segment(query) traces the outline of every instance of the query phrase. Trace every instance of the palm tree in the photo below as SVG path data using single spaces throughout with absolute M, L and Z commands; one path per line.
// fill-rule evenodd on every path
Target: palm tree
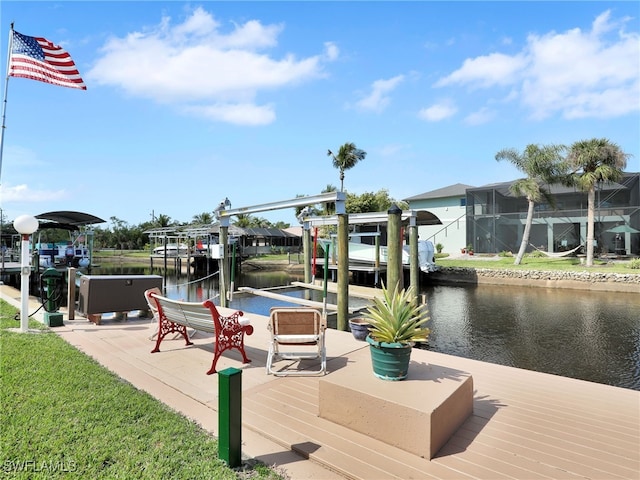
M 628 159 L 630 155 L 622 151 L 619 146 L 605 138 L 595 139 L 578 141 L 571 146 L 567 160 L 574 174 L 574 182 L 582 191 L 586 191 L 588 199 L 586 261 L 587 266 L 593 266 L 594 248 L 595 189 L 599 182 L 615 182 L 621 178 Z
M 252 228 L 271 228 L 271 222 L 268 220 L 262 217 L 251 217 L 251 221 L 249 227 Z
M 167 215 L 163 214 L 159 214 L 159 215 L 155 217 L 155 226 L 160 227 L 167 227 L 171 225 L 172 221 L 171 217 Z
M 357 163 L 366 157 L 366 152 L 356 147 L 354 143 L 346 143 L 340 147 L 337 157 L 330 149 L 326 155 L 333 157 L 333 164 L 334 168 L 338 168 L 340 172 L 341 192 L 344 191 L 343 186 L 344 174 L 345 170 L 351 169 Z
M 236 219 L 232 222 L 234 226 L 236 226 L 240 228 L 248 228 L 251 226 L 252 222 L 252 218 L 250 214 L 238 214 L 237 216 L 236 214 Z
M 192 219 L 193 223 L 201 224 L 205 225 L 214 223 L 214 217 L 212 213 L 208 212 L 204 212 L 193 216 Z
M 528 204 L 527 216 L 520 248 L 513 264 L 520 265 L 528 244 L 533 217 L 535 203 L 539 201 L 544 197 L 550 204 L 554 205 L 553 198 L 543 184 L 555 183 L 562 173 L 564 168 L 562 153 L 567 147 L 560 145 L 539 146 L 531 143 L 525 148 L 524 152 L 520 153 L 514 149 L 504 149 L 498 152 L 495 157 L 497 161 L 506 160 L 527 176 L 516 181 L 511 185 L 510 190 L 514 195 L 526 197 Z

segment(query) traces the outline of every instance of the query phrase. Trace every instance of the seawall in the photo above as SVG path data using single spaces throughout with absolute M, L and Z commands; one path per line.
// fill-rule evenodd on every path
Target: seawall
M 503 269 L 449 267 L 440 267 L 439 271 L 428 274 L 428 281 L 438 284 L 456 284 L 501 285 L 552 288 L 559 288 L 619 292 L 640 293 L 640 273 L 627 274 L 580 271 L 513 270 Z

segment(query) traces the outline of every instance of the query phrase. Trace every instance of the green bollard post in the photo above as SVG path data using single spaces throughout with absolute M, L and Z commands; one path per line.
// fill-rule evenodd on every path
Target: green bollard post
M 241 442 L 242 418 L 241 414 L 242 408 L 242 370 L 235 368 L 228 368 L 218 372 L 219 382 L 218 426 L 219 432 L 219 458 L 226 462 L 230 468 L 234 468 L 241 465 Z

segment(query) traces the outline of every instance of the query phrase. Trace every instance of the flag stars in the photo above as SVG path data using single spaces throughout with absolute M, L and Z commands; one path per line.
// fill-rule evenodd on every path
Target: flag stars
M 18 33 L 19 32 L 15 32 L 14 39 L 13 53 L 18 54 L 23 54 L 39 60 L 44 61 L 45 57 L 42 49 L 39 45 L 34 37 L 28 37 Z

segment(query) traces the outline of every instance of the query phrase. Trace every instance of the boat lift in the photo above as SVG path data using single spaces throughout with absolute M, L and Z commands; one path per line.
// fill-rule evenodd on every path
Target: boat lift
M 422 210 L 414 210 L 402 211 L 396 207 L 386 212 L 377 212 L 346 215 L 346 194 L 342 192 L 330 192 L 322 194 L 232 209 L 230 200 L 226 197 L 214 211 L 217 218 L 220 222 L 220 235 L 219 242 L 223 247 L 223 261 L 220 270 L 220 300 L 222 308 L 227 306 L 227 283 L 229 276 L 229 254 L 228 229 L 230 225 L 230 218 L 235 215 L 247 214 L 291 208 L 304 207 L 298 218 L 303 227 L 303 239 L 305 282 L 311 284 L 311 227 L 321 225 L 337 225 L 338 256 L 337 271 L 338 302 L 337 307 L 337 329 L 346 331 L 348 323 L 348 293 L 349 271 L 348 250 L 349 224 L 386 223 L 392 215 L 399 215 L 399 222 L 408 223 L 409 229 L 411 264 L 410 263 L 410 282 L 417 300 L 419 289 L 418 240 L 417 226 L 441 224 L 439 218 L 430 212 Z M 335 203 L 336 215 L 320 217 L 316 216 L 308 216 L 305 208 L 319 203 Z M 389 248 L 401 249 L 400 239 L 391 238 Z M 395 277 L 393 281 L 401 281 Z
M 416 285 L 416 292 L 419 291 L 419 271 L 414 272 L 415 267 L 413 259 L 420 258 L 419 251 L 419 245 L 417 231 L 417 227 L 421 225 L 433 225 L 442 224 L 439 218 L 431 212 L 424 210 L 405 210 L 400 215 L 400 220 L 402 224 L 408 226 L 410 237 L 409 241 L 410 249 L 410 253 L 411 285 Z M 354 233 L 350 233 L 349 237 L 365 236 L 368 237 L 375 237 L 375 248 L 376 256 L 374 264 L 375 284 L 378 285 L 381 266 L 380 255 L 380 245 L 378 239 L 380 235 L 379 226 L 388 222 L 389 216 L 389 212 L 369 212 L 365 213 L 349 214 L 349 225 L 376 225 L 378 228 L 376 232 Z M 330 216 L 319 216 L 307 218 L 312 227 L 322 226 L 329 226 L 337 224 L 337 216 L 332 215 Z M 420 270 L 426 271 L 419 260 L 417 264 Z M 334 247 L 332 260 L 335 264 L 335 245 Z
M 214 212 L 220 223 L 220 235 L 219 242 L 223 247 L 223 261 L 220 270 L 220 302 L 222 307 L 227 307 L 227 284 L 230 270 L 228 240 L 228 229 L 230 225 L 230 217 L 236 215 L 247 214 L 291 208 L 303 207 L 299 220 L 303 225 L 304 234 L 303 239 L 305 281 L 310 282 L 311 276 L 310 268 L 311 264 L 311 226 L 307 219 L 304 207 L 325 203 L 334 203 L 337 217 L 339 242 L 343 242 L 345 246 L 342 250 L 344 256 L 338 264 L 338 281 L 337 326 L 339 330 L 347 330 L 348 320 L 348 260 L 346 256 L 348 254 L 346 245 L 348 241 L 348 215 L 346 215 L 346 194 L 342 192 L 330 192 L 322 194 L 297 198 L 269 203 L 238 208 L 231 208 L 231 203 L 227 197 L 221 202 Z

